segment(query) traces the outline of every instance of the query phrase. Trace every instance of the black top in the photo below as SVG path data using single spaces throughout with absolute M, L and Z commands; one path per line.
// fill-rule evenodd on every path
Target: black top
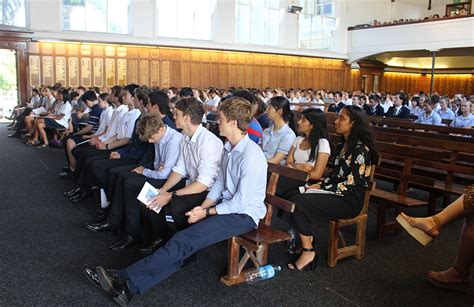
M 378 103 L 374 109 L 371 105 L 366 105 L 365 104 L 364 109 L 367 115 L 374 116 L 384 116 L 384 108 L 379 104 Z
M 363 192 L 368 186 L 368 184 L 372 166 L 371 155 L 368 147 L 363 144 L 362 141 L 358 141 L 354 149 L 345 153 L 346 154 L 340 155 L 343 145 L 342 143 L 338 145 L 337 154 L 335 158 L 333 171 L 330 177 L 324 179 L 321 186 L 322 189 L 344 195 Z
M 398 114 L 396 114 L 396 110 L 395 106 L 391 106 L 387 112 L 386 116 L 389 117 L 405 119 L 409 119 L 410 117 L 410 111 L 407 107 L 403 106 L 401 108 Z

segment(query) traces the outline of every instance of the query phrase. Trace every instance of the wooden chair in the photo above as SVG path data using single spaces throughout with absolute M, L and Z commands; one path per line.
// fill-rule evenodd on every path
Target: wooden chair
M 271 227 L 271 221 L 274 207 L 278 208 L 291 213 L 294 211 L 295 205 L 291 202 L 275 196 L 276 186 L 278 182 L 280 175 L 294 179 L 303 181 L 307 181 L 309 176 L 306 172 L 274 164 L 268 163 L 268 170 L 271 174 L 267 187 L 267 192 L 265 202 L 267 209 L 266 215 L 260 222 L 257 229 L 228 240 L 228 265 L 227 274 L 221 277 L 221 282 L 228 286 L 239 284 L 245 282 L 245 272 L 255 269 L 253 267 L 244 271 L 246 263 L 250 260 L 255 268 L 262 266 L 267 264 L 268 248 L 269 244 L 291 240 L 289 233 Z M 240 259 L 240 246 L 245 250 L 244 254 Z
M 330 221 L 329 230 L 328 255 L 328 265 L 331 267 L 335 267 L 338 260 L 352 256 L 355 256 L 356 259 L 363 259 L 365 248 L 366 228 L 368 216 L 367 213 L 371 194 L 375 189 L 375 183 L 373 181 L 375 170 L 375 165 L 372 165 L 368 187 L 366 190 L 364 198 L 363 206 L 360 213 L 356 217 L 348 219 L 339 219 Z M 342 236 L 340 228 L 351 225 L 356 225 L 356 236 L 354 245 L 347 246 L 346 242 Z M 342 247 L 339 249 L 339 238 L 341 239 Z

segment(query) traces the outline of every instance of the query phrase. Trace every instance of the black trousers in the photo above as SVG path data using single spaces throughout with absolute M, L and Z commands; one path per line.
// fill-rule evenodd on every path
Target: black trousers
M 352 218 L 359 214 L 363 204 L 363 192 L 359 191 L 353 191 L 349 194 L 343 196 L 316 194 L 295 194 L 290 200 L 295 203 L 296 207 L 295 210 L 291 216 L 293 227 L 301 234 L 307 236 L 312 236 L 312 225 L 313 225 L 322 220 L 327 220 L 339 218 Z
M 111 200 L 114 192 L 115 182 L 120 172 L 129 172 L 136 167 L 139 161 L 132 159 L 109 159 L 107 160 L 98 160 L 93 162 L 91 167 L 94 178 L 94 180 L 100 187 L 106 191 L 108 200 Z M 111 173 L 110 170 L 117 168 L 114 172 L 114 176 L 110 177 Z
M 85 191 L 90 190 L 94 183 L 94 179 L 92 169 L 92 163 L 98 160 L 103 160 L 108 161 L 109 157 L 111 151 L 109 150 L 90 149 L 85 152 L 83 162 L 81 168 L 77 170 L 77 178 L 76 180 L 78 185 L 82 187 Z

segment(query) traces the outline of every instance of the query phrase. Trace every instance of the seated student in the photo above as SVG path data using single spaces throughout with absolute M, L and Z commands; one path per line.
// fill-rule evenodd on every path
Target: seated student
M 331 176 L 316 184 L 309 186 L 308 189 L 324 190 L 335 194 L 297 194 L 289 199 L 296 204 L 295 212 L 291 215 L 293 226 L 299 234 L 303 248 L 303 252 L 296 262 L 287 264 L 290 270 L 303 270 L 309 268 L 314 269 L 317 262 L 317 257 L 312 232 L 312 224 L 319 222 L 323 219 L 350 218 L 359 214 L 363 204 L 365 190 L 368 185 L 367 181 L 370 174 L 372 165 L 378 158 L 368 120 L 363 110 L 354 106 L 344 106 L 335 122 L 336 133 L 341 135 L 341 142 L 338 146 Z
M 331 150 L 328 140 L 326 115 L 323 111 L 316 109 L 306 109 L 301 113 L 301 117 L 298 123 L 298 132 L 303 135 L 296 138 L 293 143 L 291 148 L 288 154 L 288 158 L 286 162 L 287 167 L 298 169 L 309 173 L 310 177 L 310 181 L 315 182 L 320 181 L 324 174 Z M 278 182 L 276 191 L 276 195 L 283 198 L 288 199 L 293 195 L 298 192 L 298 187 L 302 186 L 306 183 L 291 179 L 281 176 Z
M 383 116 L 384 114 L 384 110 L 382 106 L 380 105 L 380 101 L 381 99 L 379 95 L 374 94 L 369 96 L 369 104 L 364 107 L 366 114 L 372 116 Z
M 251 140 L 259 145 L 262 137 L 263 130 L 260 124 L 255 117 L 252 117 L 252 120 L 249 125 L 247 132 Z M 252 106 L 253 115 L 255 116 L 259 107 L 257 97 L 249 91 L 245 90 L 235 90 L 232 95 L 234 97 L 239 97 L 244 99 L 250 102 Z
M 455 117 L 455 118 L 451 124 L 451 126 L 461 128 L 465 128 L 472 129 L 474 126 L 474 116 L 471 112 L 471 107 L 472 103 L 467 100 L 463 102 L 462 101 L 460 109 L 461 113 L 461 114 Z
M 209 88 L 208 95 L 209 99 L 207 102 L 207 112 L 216 112 L 221 99 L 218 94 L 217 90 L 213 88 L 211 88 L 210 90 Z
M 55 96 L 57 89 L 56 87 L 47 86 L 43 88 L 43 97 L 41 106 L 39 108 L 33 109 L 31 113 L 24 119 L 27 132 L 26 136 L 31 137 L 33 134 L 35 129 L 34 124 L 37 116 L 44 116 L 51 112 L 54 103 L 56 99 Z
M 25 120 L 26 116 L 30 115 L 33 109 L 38 108 L 41 106 L 43 99 L 43 89 L 39 89 L 33 88 L 32 91 L 32 95 L 29 102 L 25 108 L 18 108 L 16 111 L 16 115 L 13 121 L 10 126 L 9 130 L 13 130 L 15 131 L 11 134 L 7 137 L 18 137 L 21 135 L 21 131 L 25 128 Z
M 76 151 L 81 148 L 77 146 L 73 152 L 77 161 L 77 165 L 75 171 L 76 186 L 71 191 L 64 193 L 74 202 L 84 199 L 90 195 L 90 166 L 93 160 L 98 159 L 107 159 L 113 151 L 125 146 L 130 142 L 135 124 L 136 120 L 140 114 L 140 111 L 134 108 L 133 99 L 135 89 L 140 86 L 131 84 L 124 87 L 122 91 L 122 95 L 119 99 L 123 104 L 114 110 L 116 117 L 112 116 L 111 125 L 105 134 L 96 139 L 91 139 L 90 146 L 82 150 Z
M 328 108 L 328 112 L 339 112 L 345 105 L 345 103 L 343 99 L 342 100 L 342 96 L 341 92 L 337 92 L 335 93 L 334 94 L 334 103 L 329 106 Z
M 465 219 L 461 232 L 458 250 L 454 265 L 448 269 L 443 271 L 430 271 L 427 275 L 427 280 L 432 284 L 437 287 L 464 292 L 468 291 L 471 280 L 470 273 L 470 269 L 474 261 L 474 185 L 470 185 L 465 188 L 465 193 L 436 215 L 419 218 L 414 218 L 402 213 L 396 219 L 404 229 L 415 239 L 421 244 L 425 246 L 433 239 L 439 236 L 443 227 L 461 218 Z
M 462 113 L 461 110 L 460 105 L 461 107 L 461 100 L 454 98 L 451 102 L 450 107 L 453 112 L 454 112 L 455 116 L 457 116 L 461 114 Z
M 290 109 L 289 101 L 283 97 L 277 96 L 269 99 L 267 113 L 269 118 L 273 121 L 273 125 L 263 131 L 262 142 L 262 149 L 268 162 L 278 164 L 284 161 L 296 137 L 294 132 L 295 128 L 295 124 L 294 115 Z
M 100 266 L 95 268 L 85 266 L 83 270 L 90 281 L 104 290 L 104 293 L 118 303 L 124 305 L 128 304 L 134 294 L 142 294 L 180 269 L 184 260 L 200 250 L 210 245 L 250 231 L 256 228 L 260 219 L 264 217 L 266 210 L 264 203 L 265 194 L 267 162 L 259 146 L 250 140 L 246 134 L 247 127 L 251 121 L 252 115 L 251 107 L 249 103 L 233 97 L 219 105 L 219 128 L 221 136 L 226 137 L 228 141 L 222 154 L 222 163 L 219 169 L 218 178 L 204 201 L 186 213 L 189 222 L 192 226 L 175 234 L 167 244 L 159 249 L 155 253 L 116 273 L 107 270 Z
M 256 120 L 258 121 L 261 126 L 263 130 L 267 129 L 271 124 L 272 123 L 268 116 L 267 112 L 267 108 L 266 104 L 262 101 L 262 99 L 257 96 L 257 101 L 258 107 L 255 116 Z
M 406 102 L 407 99 L 405 94 L 400 92 L 396 93 L 394 97 L 393 106 L 389 108 L 386 114 L 387 117 L 390 117 L 404 119 L 409 119 L 410 117 L 410 110 L 405 106 Z
M 158 113 L 150 113 L 144 115 L 137 125 L 137 132 L 141 139 L 149 141 L 153 145 L 155 152 L 152 169 L 140 165 L 128 170 L 128 172 L 120 172 L 115 182 L 114 195 L 110 198 L 111 202 L 111 211 L 107 220 L 96 224 L 90 224 L 86 225 L 87 229 L 97 232 L 107 230 L 111 230 L 115 231 L 120 230 L 124 224 L 123 237 L 109 247 L 114 251 L 122 250 L 131 246 L 137 241 L 140 236 L 140 204 L 136 198 L 146 181 L 157 188 L 161 188 L 169 176 L 179 157 L 180 145 L 183 138 L 182 134 L 173 129 L 162 122 Z M 180 189 L 184 187 L 184 180 L 174 187 Z M 155 242 L 158 238 L 150 241 Z M 115 168 L 110 171 L 115 172 Z
M 425 112 L 421 113 L 417 120 L 416 119 L 415 123 L 440 126 L 441 124 L 441 118 L 440 116 L 434 109 L 436 105 L 435 101 L 434 101 L 430 99 L 429 100 L 425 102 L 424 107 Z
M 159 91 L 153 91 L 149 96 L 146 104 L 144 104 L 148 112 L 155 113 L 159 115 L 164 124 L 176 130 L 176 125 L 173 120 L 170 116 L 170 100 L 168 96 L 165 92 Z
M 68 162 L 68 166 L 64 172 L 60 173 L 60 178 L 70 178 L 71 174 L 75 169 L 76 161 L 71 151 L 79 144 L 83 143 L 85 145 L 89 139 L 97 133 L 102 121 L 102 126 L 107 125 L 113 110 L 113 107 L 108 107 L 107 98 L 108 100 L 108 94 L 102 94 L 97 98 L 96 94 L 92 91 L 86 91 L 81 98 L 84 102 L 91 110 L 88 119 L 87 125 L 79 131 L 67 138 L 63 144 L 65 144 L 64 149 L 66 154 L 66 158 Z
M 439 108 L 438 113 L 443 121 L 443 119 L 454 121 L 455 116 L 454 112 L 450 109 L 449 104 L 450 102 L 448 97 L 442 97 L 440 101 L 440 110 Z
M 45 129 L 50 129 L 54 130 L 59 129 L 69 129 L 69 120 L 71 116 L 71 112 L 72 108 L 69 101 L 69 92 L 64 88 L 59 89 L 56 97 L 57 107 L 55 113 L 49 115 L 45 117 L 41 117 L 37 118 L 35 123 L 36 129 L 33 136 L 32 140 L 29 141 L 28 144 L 33 145 L 39 145 L 39 148 L 49 147 L 49 141 Z M 43 143 L 41 146 L 37 137 L 41 136 Z

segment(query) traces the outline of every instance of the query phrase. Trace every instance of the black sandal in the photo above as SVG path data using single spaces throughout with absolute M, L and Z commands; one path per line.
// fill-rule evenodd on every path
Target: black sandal
M 292 271 L 302 271 L 311 270 L 309 271 L 315 270 L 317 265 L 318 259 L 318 254 L 315 253 L 313 260 L 301 268 L 298 268 L 296 264 L 296 261 L 288 263 L 287 266 L 288 269 Z M 302 252 L 315 252 L 315 249 L 313 248 L 302 248 Z

